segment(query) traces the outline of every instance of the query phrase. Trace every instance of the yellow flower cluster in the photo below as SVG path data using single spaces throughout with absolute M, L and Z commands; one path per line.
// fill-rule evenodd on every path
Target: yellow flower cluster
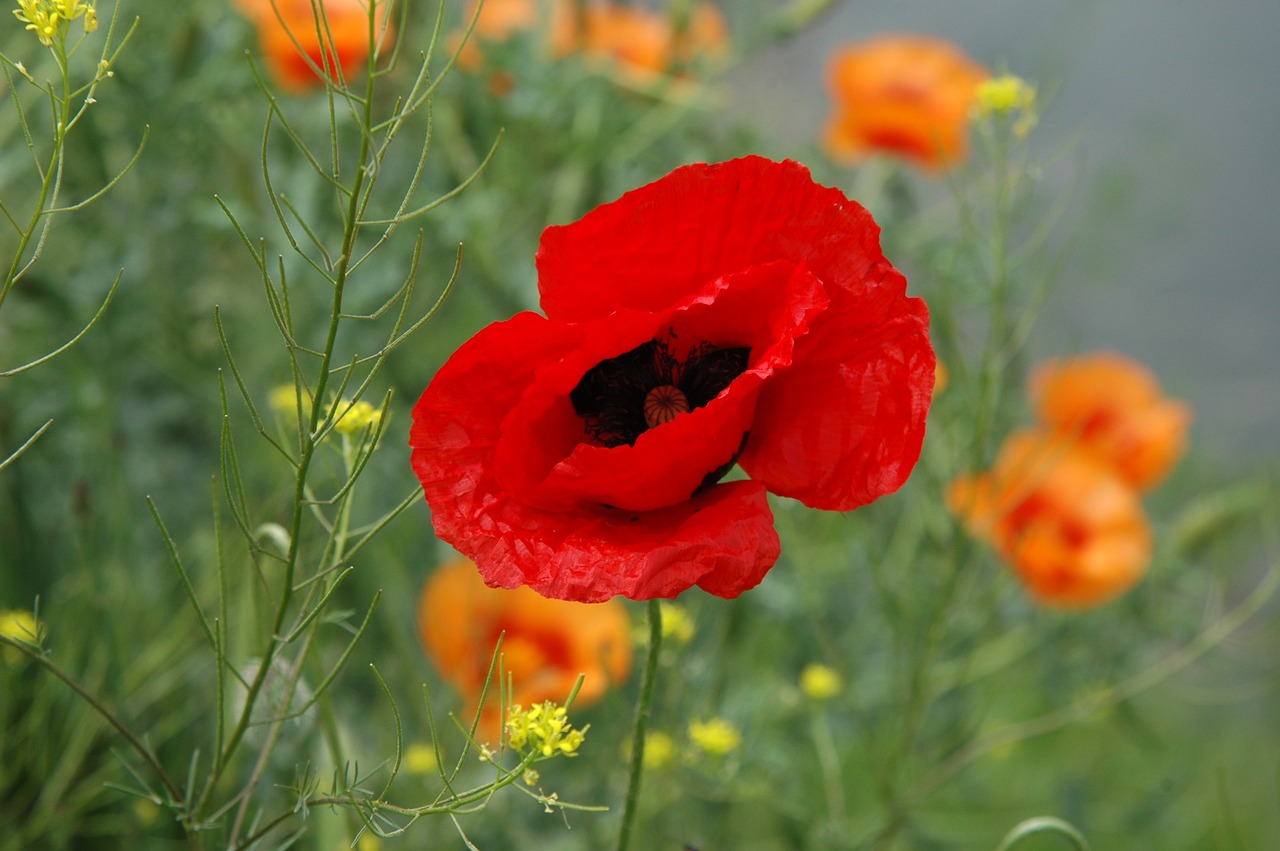
M 672 763 L 676 755 L 676 744 L 670 735 L 659 731 L 651 731 L 647 736 L 643 758 L 644 766 L 650 769 L 663 769 Z
M 1020 137 L 1025 136 L 1032 128 L 1038 119 L 1036 104 L 1036 87 L 1015 75 L 1005 74 L 987 80 L 978 86 L 976 100 L 976 109 L 979 116 L 985 118 L 994 115 L 1016 115 L 1013 127 L 1015 134 Z
M 688 732 L 690 739 L 696 747 L 708 754 L 715 756 L 724 756 L 738 748 L 741 743 L 741 733 L 735 724 L 723 718 L 713 718 L 705 722 L 694 722 L 689 725 Z
M 366 428 L 373 428 L 379 424 L 382 414 L 381 410 L 368 402 L 362 400 L 351 404 L 335 425 L 335 429 L 340 433 L 346 435 L 353 435 L 358 434 Z
M 294 384 L 278 385 L 269 392 L 268 403 L 271 409 L 282 415 L 290 416 L 294 415 L 297 409 L 298 391 Z
M 29 611 L 21 610 L 6 610 L 0 612 L 0 636 L 29 644 L 38 644 L 40 640 L 40 626 Z M 21 659 L 21 653 L 16 648 L 4 647 L 2 657 L 7 664 L 14 664 Z
M 544 757 L 551 757 L 556 755 L 575 756 L 578 748 L 581 744 L 590 725 L 578 730 L 574 729 L 568 720 L 566 708 L 548 701 L 532 706 L 526 710 L 517 704 L 510 707 L 506 728 L 509 744 L 515 750 L 522 753 L 537 751 Z
M 824 665 L 815 663 L 807 665 L 802 671 L 799 682 L 800 689 L 805 696 L 811 700 L 817 702 L 827 700 L 839 694 L 842 688 L 842 683 L 838 673 L 833 669 Z
M 405 749 L 403 765 L 409 773 L 427 775 L 436 772 L 438 767 L 435 750 L 430 744 L 422 743 L 416 743 Z
M 18 0 L 18 8 L 12 11 L 19 20 L 26 24 L 25 29 L 35 32 L 41 43 L 47 46 L 51 46 L 55 38 L 65 38 L 66 26 L 70 21 L 83 17 L 85 33 L 94 31 L 97 26 L 97 18 L 93 0 L 86 2 L 82 0 Z
M 685 608 L 677 604 L 661 601 L 659 605 L 661 613 L 662 638 L 671 640 L 681 645 L 687 644 L 693 637 L 695 633 L 695 625 Z

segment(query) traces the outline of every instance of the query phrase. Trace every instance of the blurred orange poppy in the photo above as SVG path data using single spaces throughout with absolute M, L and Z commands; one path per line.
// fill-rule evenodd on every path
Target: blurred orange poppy
M 966 130 L 979 86 L 991 73 L 964 55 L 955 45 L 940 39 L 917 35 L 886 35 L 843 48 L 834 55 L 827 71 L 835 111 L 824 132 L 824 146 L 834 158 L 853 161 L 878 152 L 908 158 L 927 168 L 940 169 L 961 161 L 967 153 Z
M 651 82 L 665 73 L 675 71 L 700 55 L 713 55 L 723 50 L 727 43 L 727 29 L 719 9 L 708 3 L 701 3 L 693 9 L 685 26 L 678 33 L 669 18 L 639 7 L 599 3 L 586 5 L 583 19 L 579 23 L 573 14 L 563 16 L 554 36 L 553 49 L 558 57 L 580 52 L 589 61 L 615 63 L 619 73 L 637 83 Z
M 443 679 L 461 691 L 467 716 L 475 713 L 499 637 L 504 635 L 502 645 L 503 669 L 514 683 L 510 702 L 526 706 L 549 700 L 561 703 L 567 698 L 580 674 L 586 674 L 574 706 L 582 707 L 598 700 L 608 689 L 624 681 L 629 673 L 632 653 L 630 621 L 625 607 L 616 601 L 588 604 L 546 598 L 526 587 L 507 590 L 487 587 L 473 563 L 461 558 L 440 566 L 424 585 L 419 598 L 418 621 L 420 641 Z M 478 735 L 493 738 L 499 729 L 498 683 L 495 676 Z
M 637 84 L 650 82 L 661 75 L 672 71 L 700 56 L 720 52 L 727 43 L 727 29 L 719 9 L 709 3 L 701 3 L 693 9 L 686 24 L 677 32 L 668 17 L 642 8 L 602 2 L 589 2 L 579 11 L 572 2 L 562 0 L 485 0 L 476 19 L 472 42 L 467 44 L 459 55 L 459 66 L 476 71 L 482 58 L 476 44 L 507 39 L 519 32 L 533 29 L 545 14 L 549 50 L 557 58 L 579 54 L 591 61 L 615 63 L 619 73 Z M 467 20 L 475 14 L 476 0 L 469 5 Z
M 324 85 L 318 69 L 334 79 L 339 79 L 338 67 L 343 78 L 352 73 L 368 59 L 370 50 L 369 21 L 371 2 L 376 3 L 375 13 L 379 19 L 378 42 L 390 32 L 390 0 L 233 0 L 238 8 L 256 27 L 262 52 L 270 73 L 280 87 L 288 92 L 299 93 Z M 325 21 L 318 23 L 316 15 L 322 10 Z
M 1045 362 L 1034 371 L 1029 385 L 1038 417 L 1050 430 L 1071 439 L 1115 469 L 1130 484 L 1145 491 L 1165 478 L 1184 452 L 1191 415 L 1188 405 L 1165 398 L 1154 376 L 1144 366 L 1124 356 L 1109 352 L 1098 352 L 1071 359 Z
M 1152 553 L 1151 531 L 1136 493 L 1106 465 L 1067 442 L 1028 430 L 1009 436 L 990 472 L 956 478 L 947 491 L 947 503 L 952 512 L 961 517 L 974 535 L 987 541 L 1010 563 L 1031 594 L 1042 603 L 1065 608 L 1083 608 L 1107 602 L 1132 587 L 1143 576 Z

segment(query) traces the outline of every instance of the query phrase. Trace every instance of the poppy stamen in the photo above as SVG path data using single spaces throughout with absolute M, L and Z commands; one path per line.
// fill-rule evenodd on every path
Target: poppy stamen
M 646 395 L 644 402 L 644 415 L 646 424 L 651 428 L 672 421 L 678 414 L 686 413 L 690 410 L 687 398 L 679 388 L 671 385 L 665 385 L 651 389 Z
M 682 361 L 665 339 L 653 339 L 619 356 L 604 360 L 589 370 L 570 394 L 570 399 L 577 414 L 583 418 L 587 435 L 597 444 L 608 447 L 633 445 L 641 433 L 671 421 L 678 415 L 707 405 L 748 367 L 750 349 L 746 347 L 722 347 L 706 342 L 694 346 Z

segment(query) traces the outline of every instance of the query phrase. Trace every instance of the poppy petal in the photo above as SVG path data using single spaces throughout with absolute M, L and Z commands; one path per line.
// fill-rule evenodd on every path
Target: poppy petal
M 548 370 L 539 371 L 538 379 L 502 427 L 495 463 L 500 480 L 521 501 L 560 511 L 578 505 L 606 505 L 632 511 L 648 511 L 684 501 L 733 463 L 752 424 L 759 387 L 777 370 L 789 366 L 794 342 L 829 302 L 821 284 L 802 266 L 775 262 L 718 280 L 707 292 L 655 320 L 635 311 L 622 311 L 600 321 L 571 327 L 584 335 L 573 353 Z M 584 441 L 581 421 L 566 397 L 587 366 L 616 355 L 658 332 L 659 328 L 670 328 L 676 342 L 691 340 L 753 349 L 749 368 L 708 403 L 640 434 L 633 445 L 606 447 Z
M 543 232 L 537 257 L 541 306 L 548 317 L 572 322 L 607 315 L 621 308 L 657 311 L 702 290 L 707 282 L 728 273 L 779 260 L 803 261 L 821 282 L 859 292 L 867 275 L 883 258 L 879 245 L 879 228 L 865 209 L 836 190 L 814 183 L 806 166 L 790 161 L 779 163 L 755 156 L 714 164 L 693 164 L 678 168 L 660 180 L 627 193 L 569 225 L 550 227 Z
M 573 342 L 546 334 L 547 319 L 537 314 L 526 312 L 486 327 L 459 348 L 438 372 L 415 406 L 409 441 L 412 450 L 411 464 L 424 488 L 425 499 L 433 508 L 438 532 L 443 523 L 465 524 L 469 518 L 480 519 L 486 508 L 480 481 L 490 476 L 491 459 L 504 416 L 517 404 L 523 391 L 531 381 L 538 365 L 564 355 Z
M 437 535 L 477 563 L 488 584 L 506 588 L 528 585 L 545 596 L 596 603 L 620 594 L 635 599 L 676 596 L 694 584 L 705 583 L 722 596 L 733 596 L 757 584 L 778 557 L 780 546 L 762 485 L 743 481 L 720 484 L 674 506 L 655 511 L 627 512 L 602 506 L 555 512 L 517 501 L 498 481 L 493 463 L 503 421 L 539 368 L 564 356 L 575 341 L 549 333 L 550 322 L 536 314 L 524 313 L 487 327 L 460 348 L 436 376 L 415 407 L 410 437 L 413 467 L 423 485 Z
M 744 470 L 774 493 L 798 499 L 809 506 L 830 510 L 851 510 L 894 491 L 904 483 L 919 456 L 935 374 L 935 357 L 927 337 L 927 310 L 922 300 L 905 297 L 905 279 L 886 264 L 879 282 L 858 298 L 836 289 L 831 305 L 809 335 L 798 343 L 793 366 L 770 380 L 762 391 L 750 439 L 739 461 Z

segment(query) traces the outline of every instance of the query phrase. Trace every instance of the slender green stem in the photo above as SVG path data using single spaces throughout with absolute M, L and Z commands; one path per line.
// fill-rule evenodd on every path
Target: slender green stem
M 658 600 L 650 600 L 648 606 L 649 634 L 649 646 L 636 709 L 632 737 L 628 783 L 615 851 L 624 851 L 628 846 L 635 818 L 643 772 L 644 749 L 647 725 L 651 709 L 662 637 L 662 623 L 660 606 Z
M 276 607 L 270 638 L 262 654 L 259 672 L 252 683 L 238 722 L 225 747 L 220 765 L 225 766 L 247 730 L 255 703 L 281 644 L 282 629 L 291 605 L 297 567 L 301 559 L 300 542 L 304 516 L 308 502 L 307 491 L 311 465 L 318 450 L 321 437 L 321 417 L 327 406 L 324 398 L 340 325 L 343 317 L 343 299 L 353 250 L 360 228 L 358 212 L 362 193 L 375 170 L 369 168 L 370 139 L 368 132 L 361 132 L 353 184 L 346 196 L 349 200 L 346 212 L 341 254 L 334 278 L 330 318 L 315 387 L 311 395 L 311 410 L 304 432 L 300 437 L 300 453 L 296 471 L 292 514 L 288 526 L 290 544 L 284 567 L 280 597 Z M 372 124 L 372 76 L 366 82 L 362 120 L 365 128 Z M 232 832 L 232 845 L 238 840 L 238 832 Z
M 826 710 L 815 707 L 811 709 L 810 728 L 823 780 L 824 793 L 829 817 L 834 824 L 844 826 L 847 816 L 845 810 L 845 791 L 842 783 L 838 752 Z
M 54 56 L 61 74 L 62 98 L 52 95 L 52 88 L 48 90 L 53 100 L 53 144 L 48 165 L 43 169 L 41 184 L 30 222 L 21 235 L 11 263 L 0 288 L 0 304 L 2 304 L 12 287 L 38 256 L 43 237 L 38 242 L 32 257 L 23 265 L 23 257 L 43 218 L 48 215 L 48 207 L 56 206 L 61 180 L 67 126 L 70 115 L 70 84 L 65 56 L 59 51 L 60 43 L 55 42 Z
M 1072 825 L 1060 819 L 1049 817 L 1037 817 L 1025 821 L 1016 826 L 1003 840 L 996 851 L 1009 851 L 1023 839 L 1032 835 L 1049 833 L 1064 837 L 1076 851 L 1089 851 L 1089 846 L 1084 836 Z

